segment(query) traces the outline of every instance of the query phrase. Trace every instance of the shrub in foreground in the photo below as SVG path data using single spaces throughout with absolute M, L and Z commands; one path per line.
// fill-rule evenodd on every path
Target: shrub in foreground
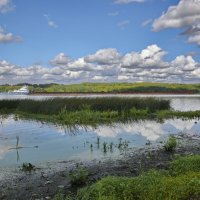
M 194 172 L 200 172 L 200 155 L 189 155 L 191 156 L 182 157 L 178 157 L 171 162 L 170 171 L 171 174 L 176 175 L 182 174 L 193 171 Z
M 68 178 L 69 176 L 69 179 L 72 185 L 78 185 L 76 186 L 83 185 L 87 182 L 88 178 L 88 171 L 84 168 L 80 167 L 82 168 L 79 168 L 75 170 L 70 172 Z
M 200 199 L 200 155 L 193 155 L 195 156 L 178 157 L 173 161 L 171 162 L 170 171 L 158 171 L 154 170 L 144 173 L 137 177 L 130 178 L 126 177 L 117 177 L 109 176 L 99 181 L 92 185 L 79 190 L 76 197 L 65 197 L 61 195 L 59 196 L 63 198 L 57 198 L 56 200 L 108 200 L 172 200 L 195 199 Z
M 163 175 L 162 173 L 156 171 L 152 171 L 135 178 L 109 177 L 105 178 L 93 185 L 87 188 L 85 188 L 79 191 L 77 196 L 77 200 L 162 200 L 173 200 L 195 198 L 200 198 L 200 173 L 190 172 L 186 173 L 186 174 L 174 177 L 170 176 Z
M 174 136 L 170 136 L 167 141 L 166 141 L 164 145 L 164 149 L 168 152 L 172 152 L 176 147 L 177 145 L 177 141 L 175 137 Z

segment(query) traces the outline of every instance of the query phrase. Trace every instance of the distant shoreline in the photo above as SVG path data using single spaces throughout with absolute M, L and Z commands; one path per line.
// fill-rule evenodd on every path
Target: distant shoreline
M 31 93 L 28 95 L 34 96 L 53 95 L 57 96 L 57 95 L 61 96 L 72 95 L 120 95 L 118 94 L 132 95 L 136 94 L 137 95 L 193 95 L 198 94 L 200 93 L 192 92 L 41 92 L 37 92 L 35 93 Z

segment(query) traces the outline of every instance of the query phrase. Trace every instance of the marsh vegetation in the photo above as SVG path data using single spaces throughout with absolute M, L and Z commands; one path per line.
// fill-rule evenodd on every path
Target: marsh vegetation
M 3 114 L 15 114 L 22 117 L 27 117 L 39 119 L 45 119 L 43 120 L 58 122 L 66 124 L 97 124 L 117 122 L 127 122 L 131 120 L 144 119 L 151 117 L 156 115 L 156 112 L 170 109 L 170 102 L 167 100 L 162 100 L 151 98 L 117 98 L 114 97 L 110 98 L 58 98 L 42 100 L 32 100 L 28 99 L 22 100 L 0 100 L 0 112 Z
M 183 112 L 179 111 L 175 111 L 170 108 L 170 101 L 168 100 L 152 98 L 133 98 L 111 97 L 103 97 L 101 98 L 58 98 L 38 100 L 27 99 L 15 100 L 0 100 L 0 113 L 3 115 L 11 114 L 15 114 L 16 118 L 20 117 L 22 118 L 33 119 L 68 125 L 70 126 L 77 125 L 90 125 L 94 126 L 102 124 L 110 124 L 118 122 L 127 123 L 136 120 L 143 120 L 147 119 L 162 120 L 168 118 L 200 118 L 200 111 L 189 111 Z
M 131 177 L 109 176 L 102 179 L 93 184 L 78 190 L 77 194 L 70 196 L 65 197 L 61 192 L 55 196 L 55 200 L 108 200 L 153 200 L 168 199 L 172 200 L 185 199 L 199 199 L 200 195 L 200 155 L 191 155 L 184 157 L 177 156 L 171 163 L 168 170 L 151 170 L 147 172 L 142 172 L 139 176 L 135 177 Z
M 170 109 L 170 101 L 152 98 L 122 98 L 111 97 L 107 98 L 58 98 L 42 100 L 0 100 L 0 112 L 2 116 L 7 115 L 14 114 L 15 118 L 36 119 L 40 121 L 52 122 L 57 124 L 74 126 L 75 125 L 89 125 L 93 126 L 102 125 L 111 125 L 114 123 L 127 123 L 139 120 L 156 120 L 161 121 L 167 118 L 196 118 L 200 117 L 200 111 L 195 111 L 181 112 Z M 190 197 L 194 198 L 198 198 L 200 194 L 199 187 L 199 182 L 200 177 L 199 170 L 199 157 L 190 157 L 176 158 L 171 164 L 168 170 L 164 171 L 152 170 L 148 172 L 142 172 L 138 177 L 126 177 L 108 176 L 84 188 L 79 190 L 75 196 L 67 197 L 63 194 L 59 194 L 54 198 L 59 200 L 70 199 L 101 200 L 106 199 L 111 200 L 126 199 L 186 199 Z M 80 149 L 82 153 L 84 148 L 90 153 L 95 153 L 97 149 L 101 154 L 110 155 L 116 152 L 126 152 L 132 143 L 125 139 L 119 138 L 118 141 L 102 139 L 103 138 L 98 136 L 93 140 L 89 141 L 87 145 Z M 74 187 L 79 187 L 87 183 L 89 174 L 85 168 L 82 168 L 72 171 L 66 175 Z M 172 157 L 178 143 L 175 137 L 171 136 L 163 145 L 163 150 Z M 27 172 L 32 171 L 32 167 L 29 162 L 22 164 L 22 170 Z M 76 145 L 73 150 L 75 152 L 80 146 Z M 19 139 L 17 139 L 16 150 L 18 147 Z M 152 157 L 150 151 L 149 160 Z M 82 146 L 85 141 L 82 141 Z M 62 144 L 59 141 L 59 146 Z M 149 141 L 148 145 L 152 144 Z

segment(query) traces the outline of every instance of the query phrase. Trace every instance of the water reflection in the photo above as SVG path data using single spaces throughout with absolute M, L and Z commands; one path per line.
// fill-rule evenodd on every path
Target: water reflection
M 191 111 L 200 110 L 200 97 L 192 98 L 193 97 L 189 98 L 184 97 L 182 98 L 169 98 L 169 99 L 171 102 L 171 106 L 174 110 L 181 111 Z
M 123 143 L 127 142 L 129 148 L 134 147 L 139 147 L 145 145 L 148 140 L 153 141 L 160 140 L 169 134 L 176 134 L 182 132 L 186 134 L 196 135 L 200 133 L 200 122 L 195 120 L 187 120 L 175 119 L 166 120 L 162 123 L 148 120 L 135 122 L 128 124 L 115 124 L 112 126 L 99 126 L 95 128 L 91 127 L 82 127 L 78 126 L 74 128 L 65 127 L 33 121 L 19 120 L 17 121 L 11 116 L 6 119 L 2 119 L 2 123 L 0 126 L 0 166 L 11 165 L 17 164 L 17 159 L 19 163 L 28 162 L 33 163 L 51 161 L 78 159 L 88 160 L 96 158 L 101 158 L 105 156 L 117 156 L 122 152 L 117 147 L 121 138 Z M 19 144 L 23 147 L 34 147 L 38 146 L 38 148 L 32 148 L 10 149 L 16 146 L 16 136 L 19 136 L 20 140 Z M 104 143 L 106 143 L 108 150 L 106 155 L 104 151 Z M 112 154 L 109 148 L 112 143 Z M 99 137 L 99 145 L 97 140 Z
M 7 150 L 11 147 L 8 145 L 0 145 L 0 160 L 4 159 L 4 157 L 9 150 Z

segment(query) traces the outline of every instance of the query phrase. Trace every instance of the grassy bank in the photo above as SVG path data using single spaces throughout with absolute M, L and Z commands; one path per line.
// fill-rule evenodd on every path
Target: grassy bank
M 51 99 L 38 101 L 36 100 L 0 100 L 0 112 L 7 114 L 16 114 L 21 117 L 58 122 L 66 124 L 96 124 L 118 122 L 127 122 L 132 120 L 143 119 L 151 118 L 156 116 L 158 111 L 169 110 L 170 108 L 170 102 L 166 100 L 161 100 L 150 98 L 85 98 L 66 98 L 64 99 L 59 98 L 55 99 Z
M 173 160 L 168 170 L 165 171 L 153 170 L 143 173 L 137 177 L 116 177 L 109 176 L 91 185 L 79 190 L 75 197 L 67 197 L 65 198 L 62 194 L 58 194 L 55 198 L 55 200 L 68 200 L 72 199 L 81 200 L 161 200 L 159 199 L 167 200 L 200 199 L 200 155 L 192 155 L 194 156 L 180 157 Z
M 147 83 L 143 82 L 145 83 L 90 83 L 72 84 L 68 85 L 56 84 L 50 84 L 30 85 L 29 83 L 29 89 L 34 93 L 40 93 L 65 92 L 90 93 L 113 93 L 134 92 L 138 93 L 143 92 L 151 93 L 155 92 L 162 93 L 200 93 L 200 84 L 183 84 L 161 83 Z M 22 84 L 21 85 L 13 86 L 6 85 L 2 86 L 0 86 L 0 92 L 3 92 L 11 90 L 20 88 Z

